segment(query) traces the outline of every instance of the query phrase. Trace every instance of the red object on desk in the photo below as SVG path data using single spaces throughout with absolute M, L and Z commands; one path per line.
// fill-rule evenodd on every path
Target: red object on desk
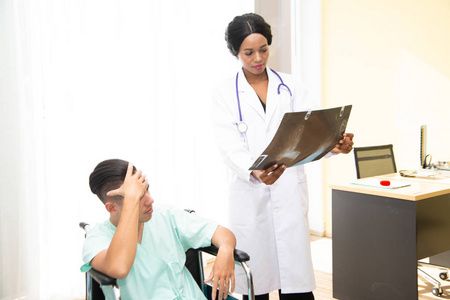
M 380 183 L 380 185 L 385 186 L 390 186 L 390 181 L 386 180 L 381 180 Z

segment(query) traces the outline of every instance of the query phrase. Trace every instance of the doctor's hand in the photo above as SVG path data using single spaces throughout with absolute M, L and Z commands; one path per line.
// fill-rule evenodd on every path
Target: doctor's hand
M 252 171 L 251 174 L 253 177 L 257 179 L 263 183 L 267 185 L 271 185 L 274 184 L 287 168 L 286 165 L 282 164 L 283 165 L 279 166 L 275 164 L 263 171 L 257 170 Z
M 343 135 L 343 139 L 340 140 L 332 150 L 332 152 L 339 153 L 348 154 L 353 148 L 353 140 L 354 134 L 352 133 L 344 133 Z

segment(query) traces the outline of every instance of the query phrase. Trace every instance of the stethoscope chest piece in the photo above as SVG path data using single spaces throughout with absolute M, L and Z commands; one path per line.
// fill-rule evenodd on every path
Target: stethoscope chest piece
M 239 71 L 236 75 L 235 86 L 236 91 L 237 107 L 238 105 L 239 118 L 240 122 L 236 123 L 238 131 L 243 134 L 247 131 L 248 127 L 246 123 L 244 122 L 243 122 L 239 92 L 238 85 L 238 81 Z M 284 83 L 281 77 L 278 73 L 271 69 L 270 69 L 279 79 L 281 83 L 279 85 L 277 89 L 278 96 L 279 94 L 280 96 L 280 89 L 282 86 L 286 88 L 292 98 L 292 93 L 288 86 Z
M 237 126 L 238 131 L 241 133 L 245 133 L 247 131 L 248 127 L 246 123 L 242 121 L 241 121 L 236 124 Z

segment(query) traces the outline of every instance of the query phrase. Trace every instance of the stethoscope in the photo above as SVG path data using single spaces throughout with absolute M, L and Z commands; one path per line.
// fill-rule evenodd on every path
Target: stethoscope
M 236 89 L 236 95 L 238 108 L 239 114 L 239 120 L 240 120 L 237 124 L 237 128 L 240 133 L 244 133 L 246 132 L 248 128 L 247 124 L 243 121 L 241 109 L 239 93 L 238 86 L 238 81 L 239 71 L 236 76 L 236 81 L 235 85 Z M 281 83 L 278 86 L 277 90 L 277 94 L 280 95 L 280 89 L 282 86 L 286 88 L 289 92 L 289 93 L 292 98 L 292 93 L 290 89 L 284 82 L 279 74 L 275 71 L 271 69 L 270 69 L 279 79 Z

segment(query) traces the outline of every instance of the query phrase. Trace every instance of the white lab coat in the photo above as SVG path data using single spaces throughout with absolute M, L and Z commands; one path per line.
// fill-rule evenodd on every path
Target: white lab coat
M 283 293 L 294 293 L 309 292 L 315 289 L 315 284 L 310 247 L 308 216 L 308 201 L 307 184 L 303 166 L 287 168 L 275 184 L 268 186 L 256 181 L 250 174 L 249 168 L 270 142 L 279 126 L 285 112 L 311 110 L 313 107 L 307 103 L 304 90 L 299 83 L 294 82 L 292 76 L 278 72 L 287 86 L 292 90 L 293 98 L 285 87 L 281 87 L 279 96 L 276 91 L 281 80 L 267 68 L 269 82 L 265 113 L 255 92 L 246 80 L 242 69 L 240 69 L 238 83 L 242 116 L 243 120 L 249 127 L 245 135 L 237 130 L 236 123 L 240 121 L 236 93 L 235 75 L 216 88 L 213 97 L 213 121 L 222 157 L 229 168 L 228 225 L 237 237 L 237 247 L 250 255 L 249 265 L 254 276 L 255 294 L 264 294 L 280 288 Z M 236 293 L 247 294 L 246 280 L 238 267 L 236 273 Z

